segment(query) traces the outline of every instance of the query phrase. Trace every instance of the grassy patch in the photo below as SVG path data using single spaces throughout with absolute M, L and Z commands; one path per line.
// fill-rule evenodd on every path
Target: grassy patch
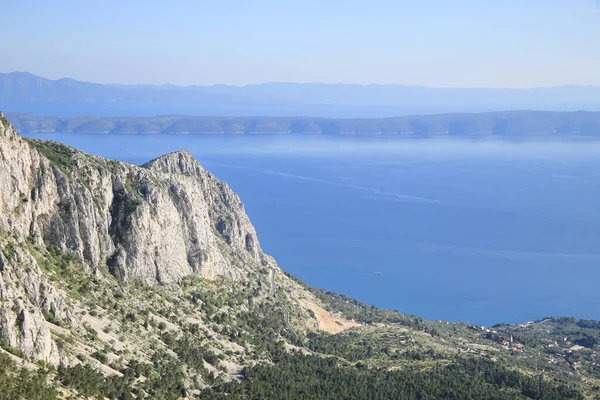
M 54 141 L 45 141 L 33 139 L 26 139 L 32 147 L 38 151 L 49 160 L 52 164 L 56 166 L 64 172 L 67 173 L 75 167 L 73 156 L 78 152 L 70 147 Z

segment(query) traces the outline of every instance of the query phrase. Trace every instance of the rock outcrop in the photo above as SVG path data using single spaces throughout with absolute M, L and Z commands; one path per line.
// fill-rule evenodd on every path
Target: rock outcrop
M 235 278 L 251 265 L 266 260 L 261 251 L 253 228 L 238 197 L 227 186 L 201 167 L 189 153 L 183 151 L 169 154 L 154 160 L 141 167 L 84 154 L 57 143 L 29 142 L 19 137 L 9 125 L 0 124 L 0 230 L 37 245 L 51 245 L 75 254 L 93 270 L 106 263 L 112 273 L 123 279 L 141 280 L 147 283 L 170 283 L 193 273 L 207 277 L 226 276 Z
M 0 256 L 0 340 L 10 347 L 20 350 L 26 357 L 36 360 L 41 360 L 55 364 L 59 361 L 59 355 L 44 316 L 44 312 L 67 321 L 72 318 L 71 312 L 65 305 L 64 299 L 47 282 L 32 256 L 16 248 L 9 250 L 5 249 Z
M 111 274 L 121 281 L 140 281 L 148 285 L 173 283 L 188 275 L 199 275 L 211 279 L 222 276 L 235 280 L 269 267 L 276 268 L 274 261 L 262 253 L 254 230 L 237 195 L 203 168 L 185 151 L 168 154 L 140 166 L 108 160 L 79 152 L 58 143 L 26 140 L 17 135 L 5 119 L 0 118 L 0 343 L 23 352 L 30 359 L 58 363 L 60 358 L 56 344 L 52 339 L 47 319 L 66 325 L 77 324 L 77 318 L 65 295 L 53 287 L 34 256 L 36 248 L 44 251 L 55 249 L 76 258 L 91 275 Z

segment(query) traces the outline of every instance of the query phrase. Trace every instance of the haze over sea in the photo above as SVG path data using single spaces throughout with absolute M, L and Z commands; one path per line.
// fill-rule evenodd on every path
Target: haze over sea
M 170 151 L 187 149 L 208 169 L 238 192 L 257 231 L 264 250 L 275 257 L 284 271 L 291 272 L 309 285 L 342 293 L 374 305 L 436 320 L 462 321 L 488 325 L 503 322 L 518 323 L 550 316 L 570 316 L 600 320 L 600 252 L 598 248 L 600 241 L 600 142 L 539 140 L 525 141 L 409 139 L 396 137 L 332 137 L 288 135 L 275 136 L 157 135 L 34 134 L 25 136 L 60 141 L 90 153 L 139 164 Z

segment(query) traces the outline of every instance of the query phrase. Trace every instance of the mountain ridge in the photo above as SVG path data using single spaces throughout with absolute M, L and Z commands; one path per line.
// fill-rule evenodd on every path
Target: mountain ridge
M 85 115 L 144 117 L 162 114 L 253 116 L 257 115 L 286 116 L 308 115 L 312 117 L 345 118 L 351 117 L 374 118 L 416 114 L 432 114 L 446 112 L 486 112 L 498 110 L 528 109 L 557 111 L 600 110 L 600 87 L 569 85 L 545 88 L 517 89 L 473 88 L 435 88 L 406 85 L 371 85 L 275 82 L 242 86 L 222 85 L 193 86 L 104 84 L 77 81 L 70 78 L 50 80 L 27 73 L 0 74 L 0 108 L 7 112 L 21 112 L 41 116 L 75 117 Z
M 332 82 L 328 83 L 315 81 L 311 82 L 277 81 L 269 81 L 236 85 L 236 84 L 217 83 L 213 84 L 201 84 L 181 85 L 169 83 L 156 84 L 148 83 L 102 83 L 65 77 L 57 78 L 53 79 L 40 76 L 27 71 L 13 71 L 9 72 L 0 72 L 0 76 L 6 76 L 21 79 L 40 79 L 51 82 L 62 81 L 85 83 L 90 83 L 99 85 L 129 87 L 138 87 L 142 86 L 159 87 L 193 88 L 206 87 L 224 87 L 233 88 L 252 87 L 264 85 L 311 85 L 324 86 L 375 87 L 380 87 L 382 86 L 393 87 L 442 89 L 495 90 L 531 90 L 576 87 L 577 88 L 600 88 L 600 86 L 593 85 L 571 84 L 566 83 L 564 84 L 534 87 L 513 87 L 499 88 L 491 86 L 473 87 L 430 86 L 414 84 L 392 83 L 352 83 Z
M 349 134 L 367 134 L 421 136 L 516 136 L 531 135 L 600 137 L 600 112 L 585 111 L 563 112 L 541 111 L 508 111 L 506 112 L 472 113 L 453 113 L 419 116 L 419 115 L 373 119 L 356 118 L 350 119 L 342 119 L 307 117 L 201 117 L 173 115 L 141 118 L 123 117 L 112 117 L 45 118 L 16 113 L 6 113 L 7 117 L 18 130 L 29 133 L 46 133 L 50 132 L 71 133 L 168 134 L 318 134 L 328 135 Z

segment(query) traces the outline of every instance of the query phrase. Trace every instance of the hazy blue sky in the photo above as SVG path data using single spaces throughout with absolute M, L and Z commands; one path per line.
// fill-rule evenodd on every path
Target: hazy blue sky
M 107 0 L 37 0 L 15 1 L 1 0 L 0 72 L 27 71 L 50 78 L 68 77 L 105 83 L 244 84 L 271 81 L 416 84 L 431 86 L 469 87 L 527 87 L 572 84 L 600 85 L 600 0 L 302 0 L 207 1 Z

